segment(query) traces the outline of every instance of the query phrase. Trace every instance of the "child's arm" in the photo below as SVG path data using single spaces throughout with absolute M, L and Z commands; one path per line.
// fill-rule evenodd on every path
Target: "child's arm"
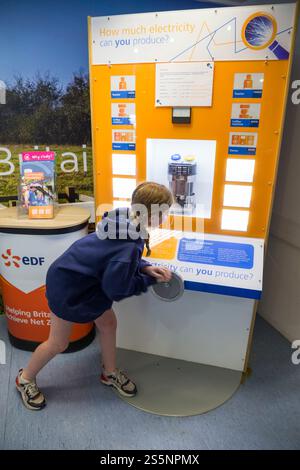
M 152 264 L 145 260 L 141 258 L 139 262 L 139 269 L 141 270 L 146 267 L 148 266 L 152 266 Z
M 133 295 L 138 295 L 146 291 L 149 286 L 156 283 L 156 279 L 141 272 L 139 262 L 135 259 L 129 262 L 117 261 L 111 261 L 105 271 L 102 280 L 102 288 L 105 294 L 110 300 L 119 301 Z

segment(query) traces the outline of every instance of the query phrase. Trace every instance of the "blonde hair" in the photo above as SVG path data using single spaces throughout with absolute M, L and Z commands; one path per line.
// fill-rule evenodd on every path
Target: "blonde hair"
M 166 205 L 170 208 L 174 201 L 173 196 L 170 190 L 164 185 L 153 182 L 146 182 L 148 181 L 142 183 L 136 187 L 132 194 L 131 205 L 144 205 L 150 215 L 152 210 L 152 205 Z M 151 252 L 149 244 L 150 242 L 150 238 L 149 234 L 145 241 L 147 252 L 146 256 L 150 256 Z M 134 217 L 137 218 L 137 214 L 134 214 Z
M 170 190 L 164 185 L 153 182 L 146 182 L 148 181 L 142 183 L 136 187 L 132 194 L 132 204 L 142 204 L 146 207 L 150 214 L 151 211 L 151 205 L 158 204 L 167 204 L 170 208 L 173 203 L 173 196 Z

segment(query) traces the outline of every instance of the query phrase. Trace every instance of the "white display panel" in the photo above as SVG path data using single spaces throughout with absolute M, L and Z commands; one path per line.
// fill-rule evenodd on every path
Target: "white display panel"
M 230 209 L 223 209 L 222 214 L 222 216 L 221 229 L 225 230 L 246 231 L 247 231 L 249 216 L 249 211 L 236 210 Z
M 122 175 L 135 176 L 136 174 L 136 155 L 132 154 L 112 154 L 112 161 L 113 175 Z
M 288 57 L 291 46 L 292 29 L 294 25 L 295 3 L 288 4 L 262 5 L 188 10 L 146 13 L 131 15 L 118 15 L 92 18 L 91 30 L 92 58 L 92 65 L 109 64 L 171 62 L 208 61 L 221 61 L 268 60 L 280 60 Z M 257 21 L 262 22 L 262 27 L 256 28 Z M 280 48 L 276 47 L 276 40 Z
M 196 63 L 182 63 L 156 64 L 156 85 L 155 106 L 159 107 L 168 106 L 212 106 L 212 101 L 214 62 L 202 63 L 204 62 Z
M 196 206 L 190 214 L 186 213 L 187 216 L 193 216 L 207 218 L 211 218 L 211 213 L 214 173 L 216 146 L 216 141 L 202 140 L 159 139 L 147 139 L 147 180 L 154 181 L 169 187 L 168 172 L 168 166 L 171 156 L 178 154 L 183 158 L 191 156 L 195 158 L 196 167 L 196 171 L 194 189 Z
M 225 184 L 224 196 L 223 205 L 226 206 L 240 207 L 249 208 L 251 200 L 252 188 L 251 186 L 233 185 Z
M 133 192 L 136 186 L 136 179 L 122 178 L 113 177 L 113 198 L 126 198 L 130 199 Z
M 226 172 L 226 181 L 237 182 L 246 182 L 250 183 L 253 182 L 254 171 L 255 165 L 255 160 L 245 159 L 246 160 L 239 159 L 233 158 L 235 159 L 227 159 Z
M 236 297 L 211 294 L 201 292 L 185 291 L 184 295 L 175 302 L 164 302 L 158 299 L 150 292 L 115 303 L 113 307 L 118 317 L 117 342 L 118 347 L 173 358 L 242 371 L 245 363 L 249 333 L 253 314 L 254 300 Z

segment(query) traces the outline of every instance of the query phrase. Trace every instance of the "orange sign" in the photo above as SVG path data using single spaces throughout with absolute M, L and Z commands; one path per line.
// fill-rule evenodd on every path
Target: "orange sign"
M 41 342 L 46 340 L 49 336 L 50 320 L 50 311 L 45 294 L 45 286 L 42 286 L 28 293 L 23 292 L 0 276 L 2 287 L 2 292 L 4 303 L 5 314 L 7 319 L 7 324 L 10 334 L 16 338 L 36 342 Z M 93 323 L 87 324 L 74 324 L 71 336 L 69 341 L 75 341 L 87 335 L 93 327 Z

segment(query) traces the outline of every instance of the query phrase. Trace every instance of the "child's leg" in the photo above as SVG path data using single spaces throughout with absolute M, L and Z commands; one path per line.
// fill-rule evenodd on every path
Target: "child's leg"
M 136 395 L 137 391 L 136 385 L 127 377 L 125 373 L 116 368 L 116 336 L 117 320 L 114 311 L 111 309 L 104 312 L 95 322 L 100 334 L 100 340 L 102 359 L 104 370 L 101 376 L 101 382 L 107 386 L 113 387 L 118 390 L 119 393 L 127 397 L 132 397 Z
M 54 357 L 59 353 L 64 351 L 68 347 L 70 334 L 71 333 L 72 323 L 59 318 L 55 314 L 51 313 L 51 325 L 48 340 L 39 345 L 32 355 L 28 365 L 23 371 L 22 376 L 25 380 L 34 380 L 39 371 Z
M 109 309 L 104 312 L 99 318 L 95 320 L 96 327 L 98 328 L 100 335 L 100 342 L 101 346 L 102 360 L 106 375 L 115 372 L 116 368 L 116 336 L 117 320 L 113 309 Z

